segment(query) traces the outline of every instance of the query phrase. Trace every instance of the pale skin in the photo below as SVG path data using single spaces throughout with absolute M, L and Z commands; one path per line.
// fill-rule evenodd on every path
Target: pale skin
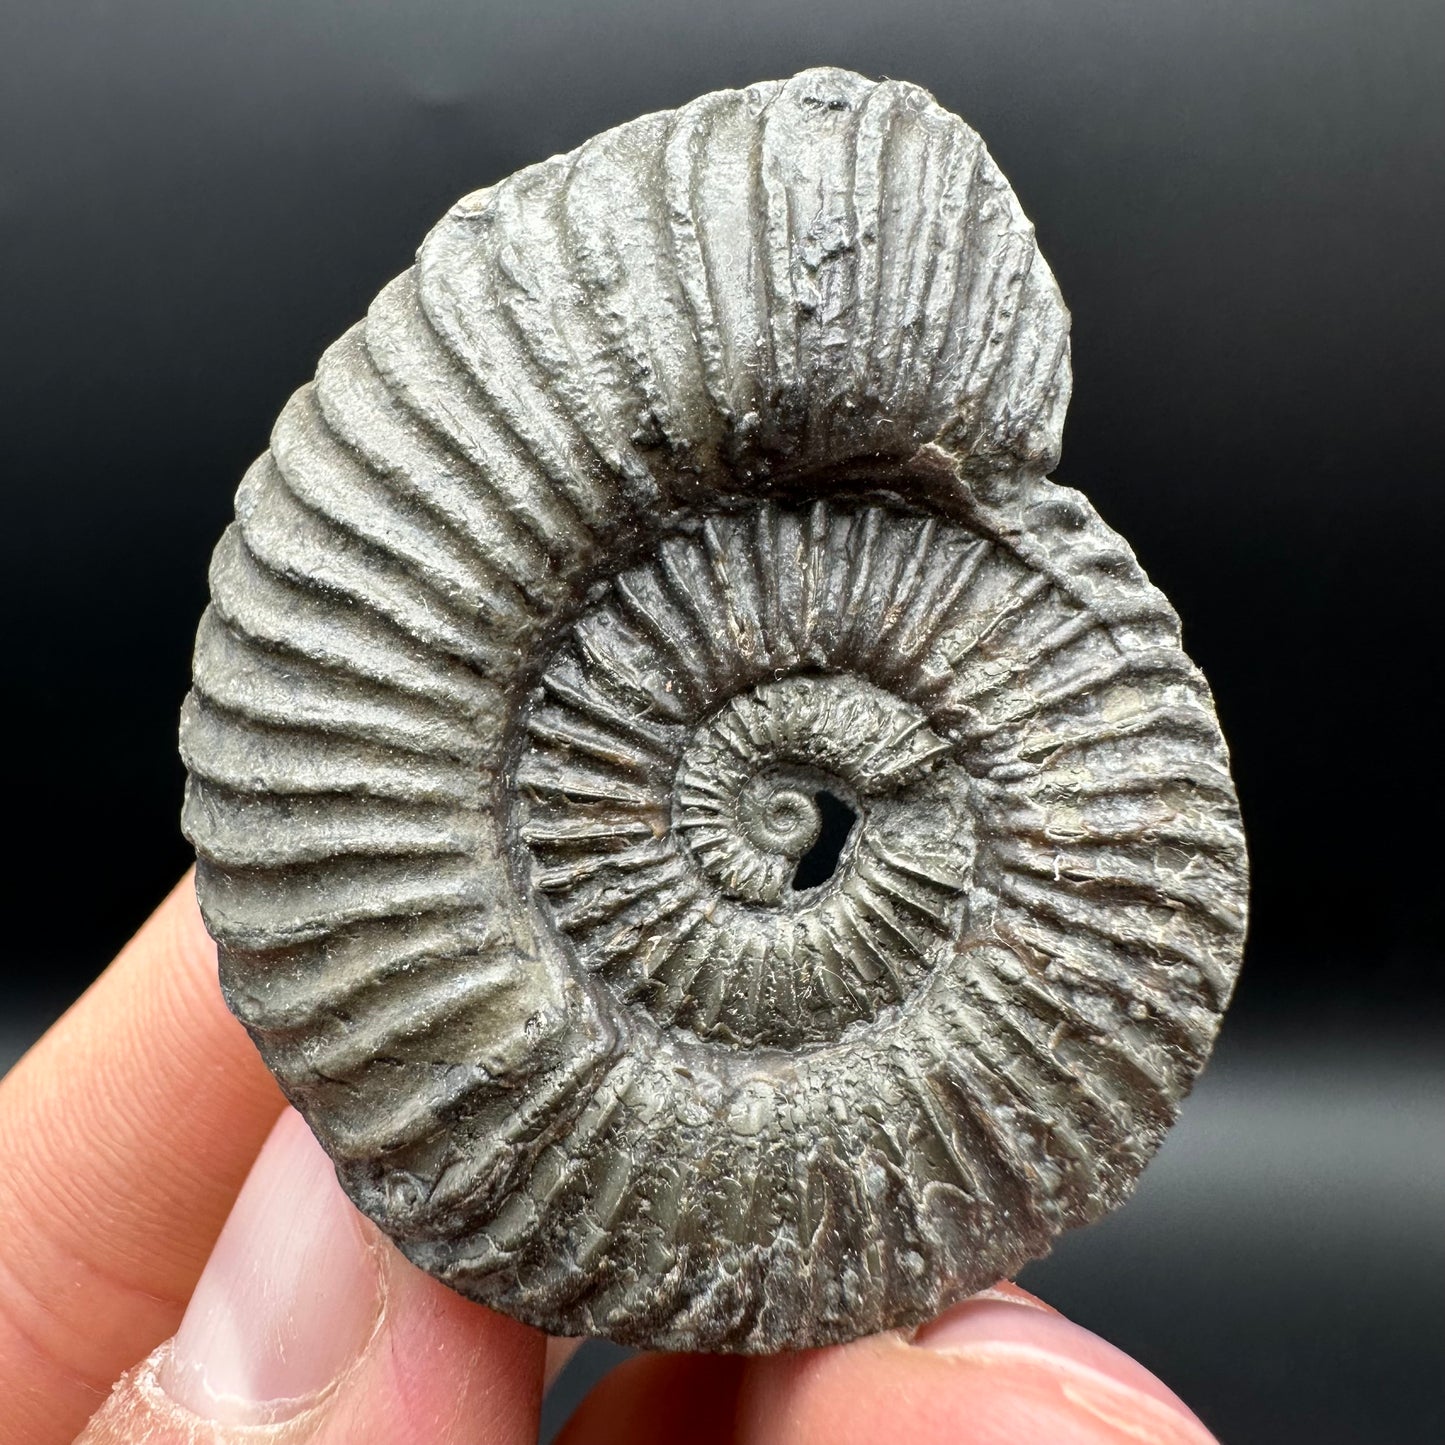
M 214 946 L 206 934 L 186 877 L 95 984 L 0 1084 L 0 1445 L 282 1445 L 530 1445 L 545 1386 L 575 1348 L 462 1299 L 415 1269 L 344 1199 L 318 1146 L 284 1100 L 218 992 Z M 1193 1414 L 1143 1366 L 1012 1285 L 1001 1284 L 916 1332 L 880 1335 L 845 1346 L 762 1359 L 641 1355 L 612 1373 L 586 1400 L 563 1434 L 564 1445 L 880 1445 L 1206 1445 L 1213 1439 Z

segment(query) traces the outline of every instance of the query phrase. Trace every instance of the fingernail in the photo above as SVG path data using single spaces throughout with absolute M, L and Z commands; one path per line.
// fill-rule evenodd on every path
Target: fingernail
M 157 1377 L 174 1401 L 202 1418 L 228 1425 L 266 1425 L 288 1420 L 304 1410 L 360 1357 L 382 1309 L 379 1263 L 362 1231 L 361 1219 L 339 1188 L 332 1166 L 298 1114 L 288 1109 L 268 1137 L 221 1233 Z
M 962 1303 L 920 1328 L 913 1337 L 914 1345 L 934 1351 L 1030 1364 L 1060 1374 L 1062 1394 L 1078 1407 L 1112 1424 L 1118 1424 L 1130 1396 L 1146 1404 L 1151 1415 L 1163 1405 L 1191 1429 L 1187 1438 L 1203 1441 L 1213 1438 L 1180 1398 L 1142 1365 L 1106 1341 L 1027 1296 L 995 1289 Z

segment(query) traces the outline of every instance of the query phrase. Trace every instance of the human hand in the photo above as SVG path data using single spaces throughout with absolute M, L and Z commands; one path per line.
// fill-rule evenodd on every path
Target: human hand
M 465 1300 L 414 1268 L 346 1200 L 322 1151 L 280 1094 L 218 992 L 214 947 L 203 929 L 188 876 L 81 1000 L 0 1084 L 0 1445 L 110 1445 L 461 1445 L 522 1445 L 535 1439 L 544 1384 L 574 1348 Z M 1212 1437 L 1176 1397 L 1135 1361 L 1007 1283 L 958 1306 L 912 1335 L 886 1334 L 835 1348 L 767 1358 L 644 1355 L 625 1363 L 592 1392 L 564 1432 L 565 1445 L 724 1445 L 880 1445 L 1141 1445 L 1207 1445 Z

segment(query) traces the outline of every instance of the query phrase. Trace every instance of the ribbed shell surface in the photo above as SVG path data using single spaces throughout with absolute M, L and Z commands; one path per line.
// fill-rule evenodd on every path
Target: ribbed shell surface
M 334 1160 L 346 1191 L 415 1261 L 466 1294 L 560 1335 L 595 1334 L 650 1347 L 755 1351 L 828 1343 L 922 1319 L 1045 1252 L 1060 1229 L 1096 1218 L 1129 1192 L 1208 1053 L 1240 961 L 1247 867 L 1227 758 L 1204 681 L 1180 650 L 1176 615 L 1082 495 L 1050 483 L 1069 387 L 1068 316 L 1018 203 L 974 132 L 915 87 L 820 69 L 639 119 L 459 202 L 283 411 L 215 556 L 181 731 L 200 896 L 230 1004 Z M 794 881 L 827 793 L 856 818 L 831 878 L 806 889 Z

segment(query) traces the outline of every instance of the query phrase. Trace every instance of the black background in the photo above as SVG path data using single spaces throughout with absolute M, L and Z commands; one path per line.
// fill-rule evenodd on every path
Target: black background
M 1445 15 L 1435 0 L 1081 0 L 522 3 L 518 0 L 10 2 L 0 14 L 0 578 L 5 626 L 7 878 L 3 1038 L 12 1053 L 80 990 L 186 865 L 175 732 L 210 549 L 229 517 L 233 490 L 284 400 L 454 199 L 615 123 L 713 90 L 828 62 L 920 82 L 980 130 L 1030 215 L 1074 315 L 1075 390 L 1058 479 L 1087 491 L 1181 611 L 1188 648 L 1210 677 L 1233 750 L 1257 880 L 1250 955 L 1218 1063 L 1131 1210 L 1068 1244 L 1034 1284 L 1159 1368 L 1229 1441 L 1439 1440 L 1442 1281 L 1433 1035 L 1445 1002 L 1439 924 L 1441 726 L 1432 695 L 1441 647 L 1441 347 L 1445 332 Z

